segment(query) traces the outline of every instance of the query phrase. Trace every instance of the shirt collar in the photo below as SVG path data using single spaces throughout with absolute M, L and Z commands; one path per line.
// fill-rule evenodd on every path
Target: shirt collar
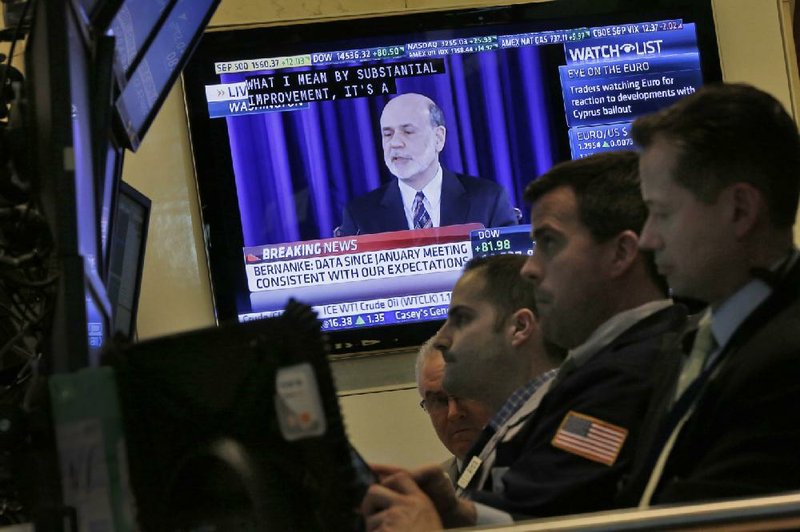
M 726 345 L 735 332 L 750 314 L 772 293 L 772 289 L 767 282 L 756 277 L 748 282 L 714 309 L 711 315 L 711 329 L 718 346 L 715 352 L 720 352 Z M 776 272 L 786 265 L 790 266 L 797 260 L 798 254 L 797 250 L 793 250 L 788 257 L 784 257 L 777 261 L 768 270 Z
M 525 385 L 519 388 L 512 393 L 490 420 L 488 425 L 497 432 L 525 403 L 539 388 L 550 380 L 555 377 L 558 369 L 552 369 L 541 374 L 534 378 Z
M 771 288 L 762 279 L 753 279 L 742 287 L 711 312 L 711 329 L 717 345 L 715 352 L 722 351 L 734 333 L 745 320 L 771 293 Z
M 646 303 L 640 306 L 618 313 L 599 326 L 595 330 L 584 343 L 570 350 L 566 359 L 571 359 L 576 367 L 584 364 L 593 355 L 607 346 L 625 331 L 640 321 L 673 304 L 671 299 L 661 299 Z

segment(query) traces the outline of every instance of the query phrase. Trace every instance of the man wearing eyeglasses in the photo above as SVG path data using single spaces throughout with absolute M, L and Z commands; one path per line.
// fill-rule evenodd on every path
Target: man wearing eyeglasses
M 420 405 L 429 416 L 439 439 L 453 456 L 441 465 L 454 485 L 458 479 L 458 474 L 465 457 L 493 413 L 490 408 L 479 401 L 449 395 L 442 386 L 445 364 L 441 351 L 434 347 L 432 338 L 420 348 L 415 368 L 416 372 L 417 387 L 421 397 Z

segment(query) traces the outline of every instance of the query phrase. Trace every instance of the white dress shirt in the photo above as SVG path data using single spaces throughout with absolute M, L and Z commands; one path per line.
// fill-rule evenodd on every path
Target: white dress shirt
M 421 190 L 425 197 L 423 203 L 431 219 L 432 227 L 440 227 L 440 218 L 441 191 L 443 176 L 442 167 L 439 165 L 437 172 L 432 180 Z M 409 229 L 414 229 L 413 212 L 413 204 L 417 190 L 398 179 L 398 183 L 403 203 L 407 224 Z

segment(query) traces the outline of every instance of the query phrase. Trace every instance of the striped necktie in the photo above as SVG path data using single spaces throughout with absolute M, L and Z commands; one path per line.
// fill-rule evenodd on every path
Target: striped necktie
M 423 229 L 432 227 L 432 221 L 425 207 L 424 202 L 425 197 L 422 191 L 418 191 L 415 196 L 412 206 L 413 219 L 414 229 Z

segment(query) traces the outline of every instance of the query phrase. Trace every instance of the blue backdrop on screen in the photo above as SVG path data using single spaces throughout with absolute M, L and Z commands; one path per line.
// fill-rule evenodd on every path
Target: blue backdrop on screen
M 381 112 L 389 95 L 309 103 L 306 107 L 289 111 L 227 117 L 227 121 L 245 246 L 330 237 L 341 222 L 342 208 L 351 199 L 369 191 L 392 178 L 383 161 L 379 122 Z M 564 121 L 563 109 L 548 109 L 542 91 L 544 73 L 537 46 L 473 54 L 444 56 L 445 73 L 396 79 L 396 94 L 415 92 L 427 95 L 443 109 L 447 130 L 447 138 L 440 160 L 446 169 L 496 181 L 506 188 L 513 203 L 525 212 L 521 192 L 530 180 L 548 169 L 554 162 L 550 138 L 551 120 Z M 252 74 L 222 74 L 221 83 L 239 83 Z

